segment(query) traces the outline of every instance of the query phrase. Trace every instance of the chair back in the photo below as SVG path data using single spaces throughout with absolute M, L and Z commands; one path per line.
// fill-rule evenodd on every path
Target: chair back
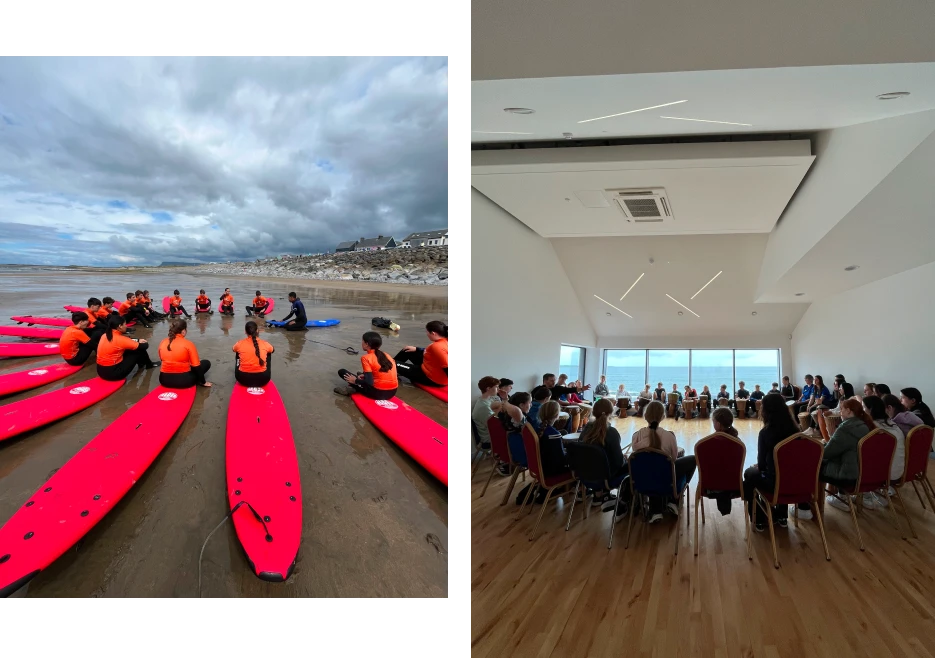
M 894 458 L 897 441 L 895 435 L 878 428 L 865 435 L 858 443 L 858 453 L 859 473 L 855 488 L 856 493 L 873 491 L 889 486 L 892 462 Z
M 823 444 L 818 440 L 801 433 L 796 433 L 780 442 L 774 448 L 774 461 L 776 472 L 776 480 L 771 505 L 803 503 L 817 500 L 818 490 L 818 479 L 824 448 Z
M 498 459 L 511 464 L 522 463 L 515 461 L 509 448 L 507 433 L 498 417 L 495 415 L 487 418 L 487 424 L 488 430 L 491 440 L 491 450 L 493 455 Z
M 472 418 L 471 423 L 472 435 L 474 439 L 476 445 L 479 449 L 483 447 L 482 444 L 482 440 L 479 434 L 477 426 L 474 420 Z
M 924 478 L 928 467 L 929 455 L 932 447 L 934 430 L 931 426 L 919 425 L 911 429 L 905 438 L 905 468 L 903 476 L 903 482 L 918 480 Z
M 575 478 L 583 482 L 592 488 L 599 489 L 609 485 L 610 473 L 610 467 L 604 448 L 596 444 L 586 444 L 578 441 L 568 443 L 566 450 L 569 466 Z
M 694 445 L 694 452 L 697 464 L 698 478 L 696 490 L 703 492 L 710 491 L 743 491 L 743 475 L 746 451 L 744 443 L 739 439 L 723 432 L 717 432 L 701 439 Z
M 524 425 L 521 431 L 523 445 L 525 449 L 527 461 L 527 468 L 531 476 L 535 479 L 541 481 L 543 471 L 541 463 L 541 457 L 539 449 L 539 438 L 533 427 L 527 421 Z
M 678 490 L 675 478 L 675 467 L 674 462 L 668 454 L 660 450 L 651 448 L 645 448 L 631 453 L 629 460 L 631 485 L 634 492 L 646 495 L 671 496 L 678 497 Z

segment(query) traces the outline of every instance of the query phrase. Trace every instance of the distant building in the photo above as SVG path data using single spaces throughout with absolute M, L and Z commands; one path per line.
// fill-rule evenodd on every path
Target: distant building
M 428 246 L 444 246 L 448 245 L 448 229 L 440 229 L 438 230 L 412 233 L 401 241 L 398 245 L 402 248 L 414 248 Z
M 350 252 L 355 250 L 358 244 L 358 241 L 352 241 L 348 242 L 343 242 L 338 245 L 335 250 L 335 253 L 346 252 Z
M 376 238 L 365 239 L 363 237 L 359 240 L 354 248 L 354 251 L 373 251 L 394 248 L 398 245 L 397 244 L 394 238 L 380 235 Z

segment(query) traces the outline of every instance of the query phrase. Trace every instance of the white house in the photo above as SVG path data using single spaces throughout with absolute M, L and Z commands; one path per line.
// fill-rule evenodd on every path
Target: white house
M 413 248 L 427 246 L 448 246 L 448 229 L 440 229 L 438 230 L 412 233 L 399 243 L 399 248 Z

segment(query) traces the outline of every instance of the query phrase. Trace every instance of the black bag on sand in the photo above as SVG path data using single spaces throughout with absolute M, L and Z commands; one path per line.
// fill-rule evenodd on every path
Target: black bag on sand
M 385 318 L 379 317 L 373 317 L 372 320 L 372 325 L 381 328 L 390 328 L 391 320 Z

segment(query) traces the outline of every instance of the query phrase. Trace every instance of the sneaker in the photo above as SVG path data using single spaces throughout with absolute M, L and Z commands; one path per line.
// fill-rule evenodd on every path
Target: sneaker
M 628 505 L 626 502 L 621 501 L 617 509 L 617 513 L 614 520 L 615 523 L 620 521 L 626 518 L 628 514 L 629 510 Z
M 679 516 L 679 507 L 677 503 L 671 501 L 667 503 L 667 508 L 669 512 L 676 516 Z
M 777 520 L 776 522 L 780 527 L 785 528 L 788 526 L 788 518 L 787 517 L 778 519 Z
M 755 531 L 761 533 L 766 531 L 767 527 L 766 523 L 764 522 L 757 522 L 754 526 Z
M 608 502 L 612 502 L 616 501 L 616 496 L 610 493 L 606 493 L 602 496 L 593 496 L 591 504 L 593 506 L 600 506 Z
M 511 473 L 509 464 L 505 463 L 501 463 L 498 467 L 498 473 L 502 476 L 509 476 Z
M 146 368 L 144 369 L 152 369 L 157 367 L 160 365 L 160 361 L 154 361 L 144 367 Z
M 798 513 L 799 519 L 808 520 L 813 518 L 813 512 L 809 509 L 803 509 L 799 508 Z
M 344 386 L 338 386 L 333 389 L 335 393 L 341 395 L 346 396 L 350 396 L 354 391 L 350 387 Z
M 826 504 L 841 510 L 845 511 L 849 511 L 849 506 L 844 502 L 835 496 L 829 494 L 826 498 Z
M 660 513 L 656 513 L 651 516 L 651 517 L 649 521 L 650 524 L 654 524 L 659 522 L 663 520 L 663 515 Z
M 863 505 L 865 509 L 872 509 L 878 506 L 876 502 L 875 494 L 871 492 L 863 494 Z
M 875 505 L 884 508 L 888 507 L 889 502 L 885 496 L 877 493 L 873 491 L 872 496 Z M 866 494 L 865 496 L 865 507 L 866 505 Z

